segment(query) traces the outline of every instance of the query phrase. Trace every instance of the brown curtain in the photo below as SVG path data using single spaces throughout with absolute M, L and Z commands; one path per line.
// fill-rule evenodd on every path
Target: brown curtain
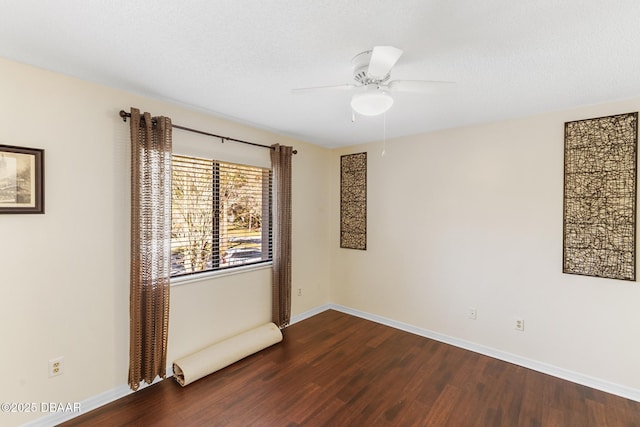
M 271 157 L 274 185 L 274 190 L 273 256 L 272 279 L 272 321 L 282 329 L 290 323 L 291 301 L 291 169 L 292 147 L 276 144 L 272 146 Z
M 149 113 L 140 114 L 139 109 L 131 108 L 131 115 L 131 238 L 130 303 L 130 353 L 129 386 L 136 391 L 144 380 L 148 385 L 158 376 L 164 378 L 166 374 L 166 355 L 168 331 L 170 272 L 171 163 L 172 132 L 171 119 L 164 117 L 152 118 Z

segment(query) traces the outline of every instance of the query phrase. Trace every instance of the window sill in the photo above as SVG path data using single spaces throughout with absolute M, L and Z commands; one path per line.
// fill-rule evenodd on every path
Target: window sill
M 271 268 L 273 262 L 269 261 L 269 262 L 262 263 L 244 266 L 235 267 L 222 270 L 210 271 L 172 278 L 170 280 L 170 285 L 171 287 L 184 285 L 196 282 L 207 280 L 215 279 L 227 276 L 265 269 Z

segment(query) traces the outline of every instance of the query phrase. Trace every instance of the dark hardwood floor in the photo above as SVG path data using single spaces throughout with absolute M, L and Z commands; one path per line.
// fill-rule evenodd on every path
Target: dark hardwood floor
M 589 427 L 640 426 L 640 403 L 579 385 L 485 356 L 335 311 L 327 311 L 287 328 L 283 342 L 182 388 L 171 378 L 62 424 L 66 427 L 77 426 L 422 426 L 562 426 Z

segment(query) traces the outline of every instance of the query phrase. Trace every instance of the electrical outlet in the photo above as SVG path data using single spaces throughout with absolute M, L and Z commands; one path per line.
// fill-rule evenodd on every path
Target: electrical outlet
M 63 373 L 63 358 L 62 356 L 57 358 L 49 360 L 48 367 L 49 377 L 52 377 L 60 375 Z
M 518 318 L 516 319 L 515 320 L 514 327 L 517 331 L 524 332 L 524 319 Z
M 298 296 L 302 296 L 302 289 L 300 288 L 298 288 L 297 293 Z
M 477 309 L 475 308 L 469 308 L 468 311 L 468 318 L 474 320 L 478 319 L 477 318 Z

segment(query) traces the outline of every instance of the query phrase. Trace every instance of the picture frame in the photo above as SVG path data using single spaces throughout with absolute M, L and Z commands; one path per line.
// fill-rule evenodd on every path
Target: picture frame
M 0 214 L 44 214 L 44 149 L 21 147 L 7 145 L 0 145 Z
M 341 156 L 340 163 L 340 247 L 347 249 L 367 250 L 367 152 L 360 153 L 350 154 Z
M 622 280 L 636 281 L 636 221 L 638 112 L 565 122 L 563 229 L 563 273 Z

